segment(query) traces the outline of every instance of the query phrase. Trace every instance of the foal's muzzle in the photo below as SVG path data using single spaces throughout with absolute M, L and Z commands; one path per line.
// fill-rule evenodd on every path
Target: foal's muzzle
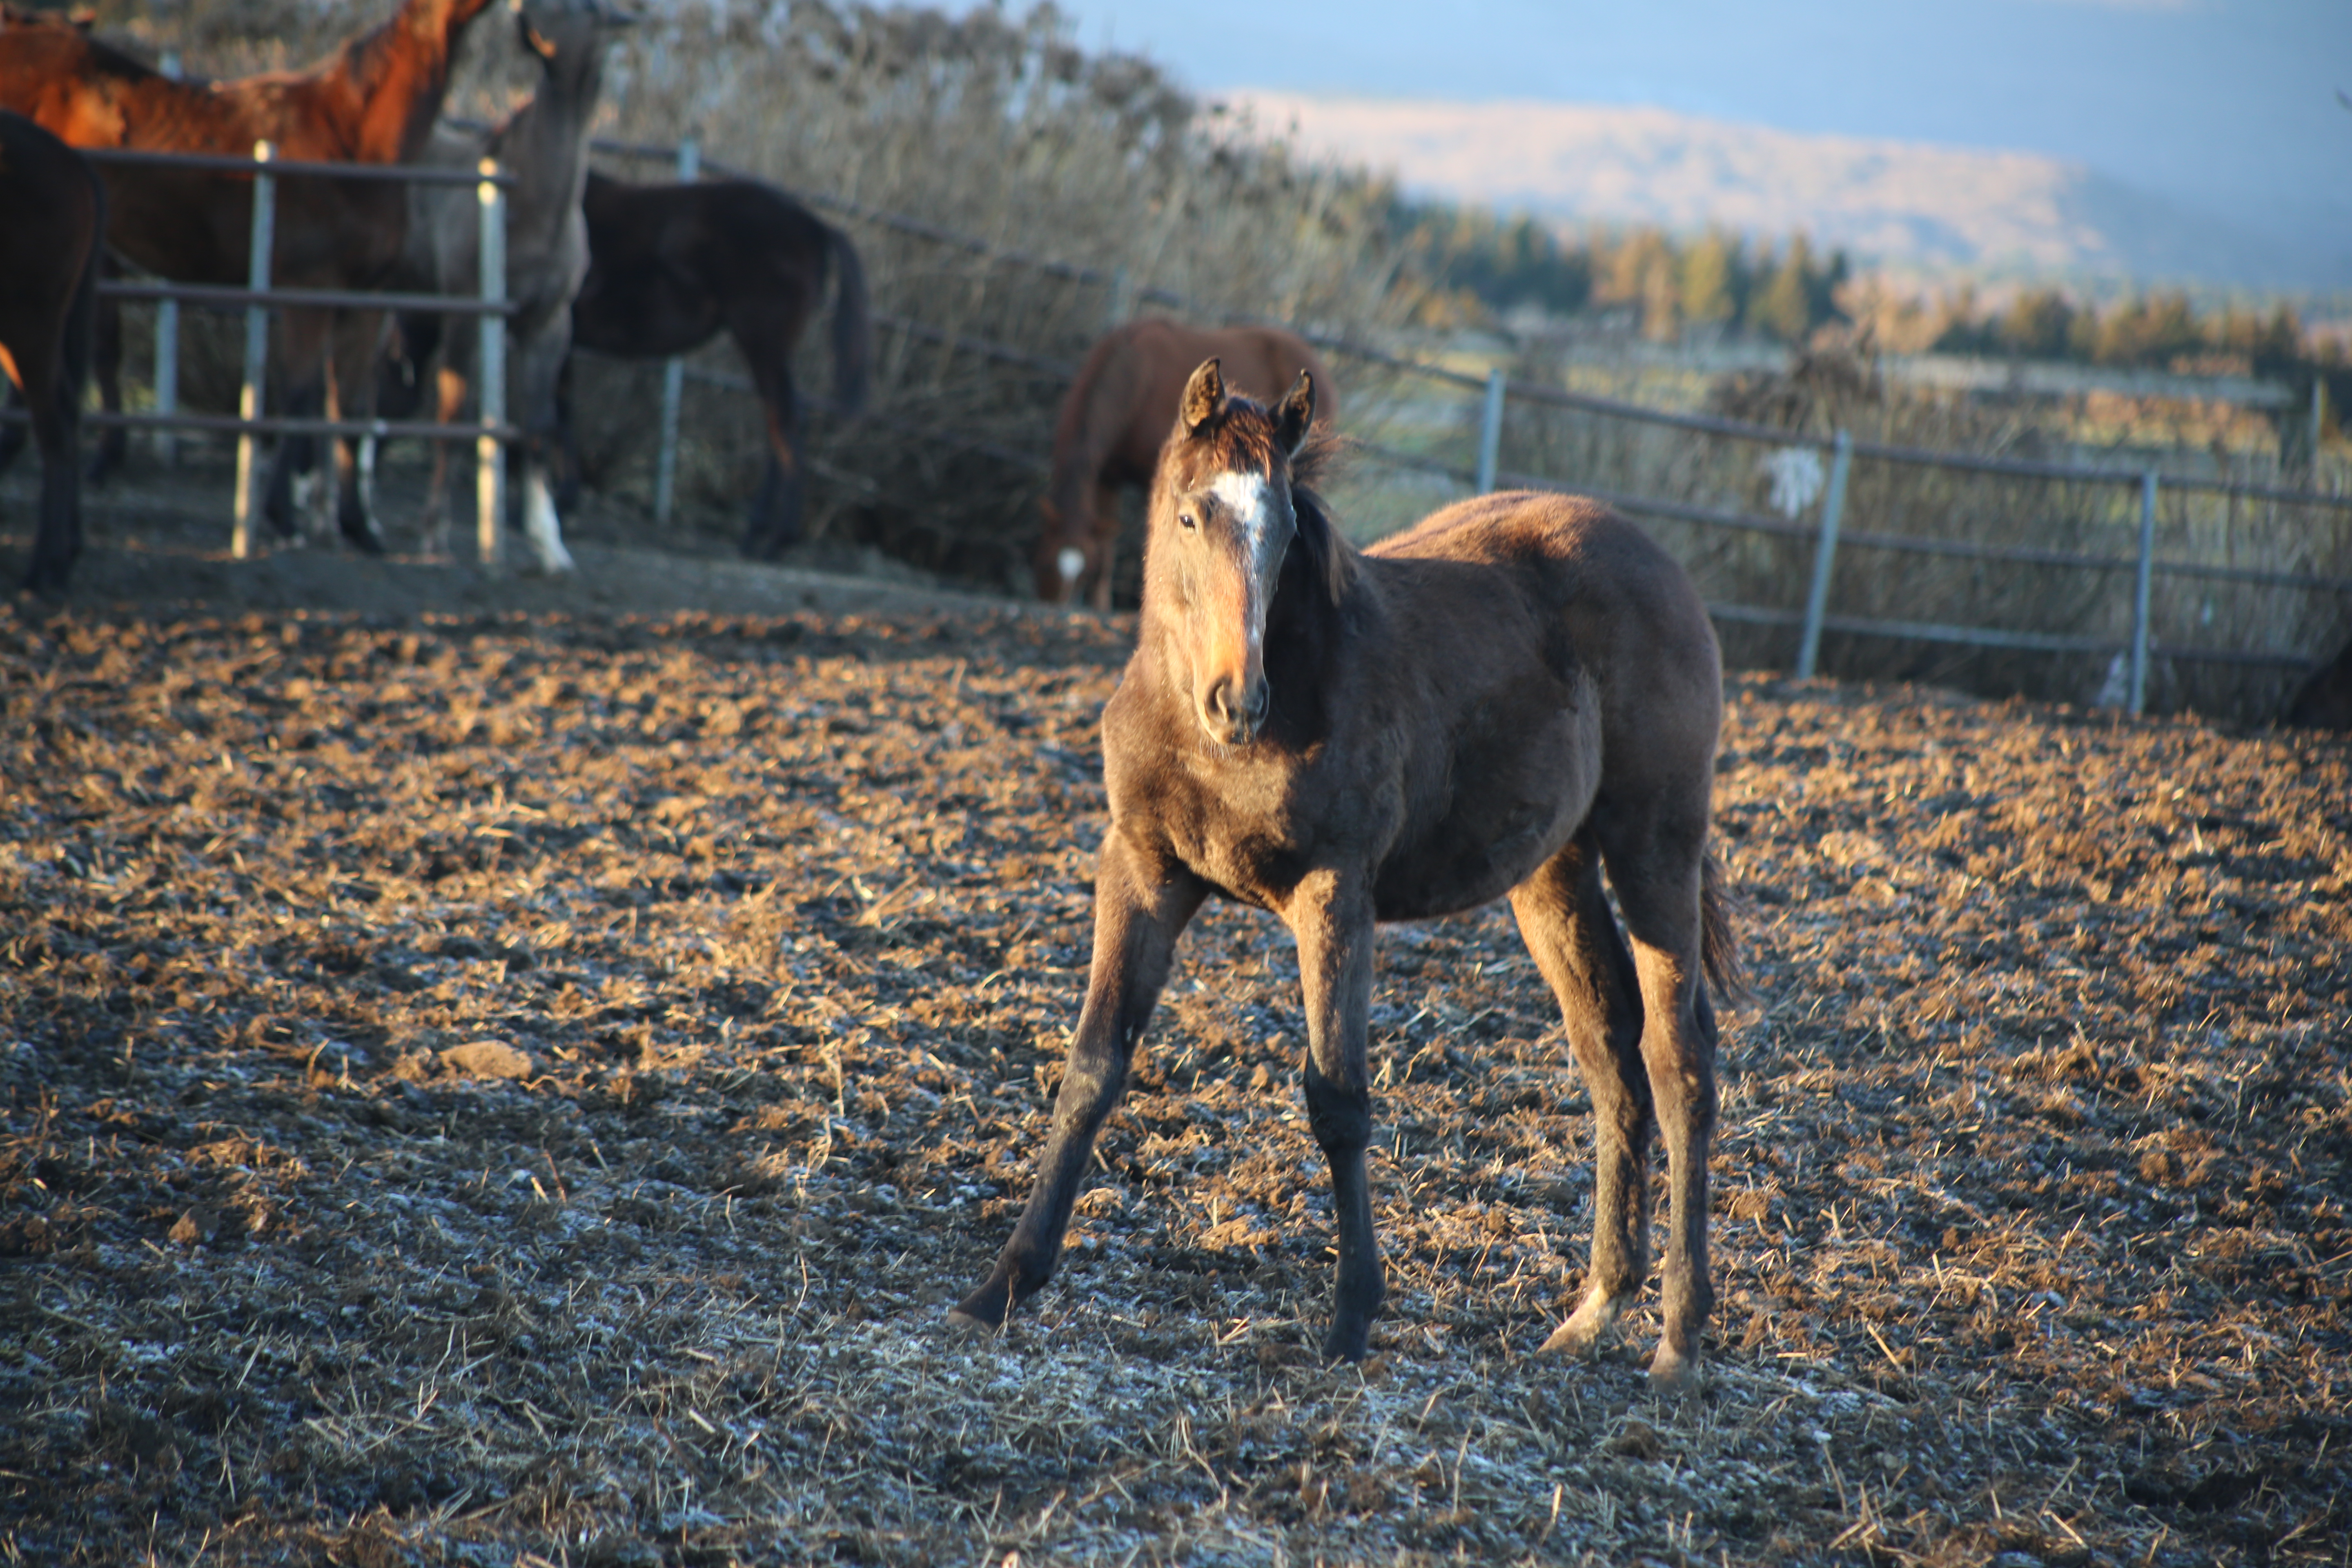
M 1202 699 L 1201 719 L 1209 736 L 1222 744 L 1237 747 L 1252 741 L 1262 725 L 1268 707 L 1269 687 L 1263 679 L 1244 682 L 1226 678 L 1214 681 Z

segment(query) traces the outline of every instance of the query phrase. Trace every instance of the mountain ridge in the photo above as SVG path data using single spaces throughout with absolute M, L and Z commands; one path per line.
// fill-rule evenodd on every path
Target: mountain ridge
M 1652 108 L 1507 100 L 1477 103 L 1249 90 L 1219 96 L 1256 127 L 1312 155 L 1338 157 L 1394 173 L 1408 192 L 1577 222 L 1653 225 L 1685 232 L 1712 225 L 1768 240 L 1802 230 L 1818 247 L 1839 247 L 1879 267 L 1941 273 L 2224 284 L 2271 289 L 2340 289 L 2352 285 L 2352 243 L 2334 247 L 2263 236 L 2141 191 L 2081 164 L 2038 153 L 1776 130 Z

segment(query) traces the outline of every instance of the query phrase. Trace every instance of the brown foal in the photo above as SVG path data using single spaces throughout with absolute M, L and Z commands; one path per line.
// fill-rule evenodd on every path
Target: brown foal
M 1558 997 L 1598 1121 L 1592 1264 L 1585 1294 L 1544 1348 L 1584 1352 L 1609 1329 L 1647 1275 L 1646 1173 L 1652 1128 L 1663 1133 L 1671 1180 L 1662 1334 L 1650 1373 L 1663 1385 L 1688 1375 L 1713 1300 L 1706 1231 L 1717 1032 L 1706 983 L 1735 984 L 1736 953 L 1706 837 L 1721 706 L 1719 651 L 1704 605 L 1679 566 L 1637 529 L 1592 501 L 1548 494 L 1495 494 L 1455 505 L 1360 554 L 1341 540 L 1310 485 L 1324 454 L 1308 373 L 1272 408 L 1227 393 L 1214 359 L 1192 374 L 1151 489 L 1139 645 L 1102 720 L 1110 817 L 1097 878 L 1095 949 L 1084 1006 L 1029 1203 L 988 1279 L 954 1310 L 958 1321 L 994 1327 L 1050 1277 L 1096 1137 L 1118 1097 L 1184 925 L 1211 893 L 1277 912 L 1297 936 L 1309 1040 L 1304 1088 L 1311 1127 L 1332 1168 L 1339 1233 L 1337 1289 L 1326 1354 L 1360 1358 L 1385 1291 L 1364 1158 L 1372 1126 L 1366 1044 L 1376 921 L 1430 918 L 1508 895 L 1526 942 Z M 1622 935 L 1601 888 L 1604 867 L 1625 919 Z

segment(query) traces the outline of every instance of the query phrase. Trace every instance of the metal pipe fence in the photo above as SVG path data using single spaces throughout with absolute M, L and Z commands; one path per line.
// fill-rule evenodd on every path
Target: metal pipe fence
M 268 142 L 260 142 L 250 157 L 125 149 L 83 149 L 83 157 L 97 165 L 244 176 L 254 191 L 246 288 L 149 279 L 107 279 L 98 289 L 102 299 L 158 302 L 155 409 L 152 414 L 96 414 L 88 421 L 98 427 L 229 433 L 237 437 L 231 549 L 236 559 L 250 556 L 256 496 L 255 438 L 265 434 L 369 437 L 471 438 L 476 441 L 481 559 L 487 565 L 496 558 L 495 521 L 503 504 L 504 447 L 520 434 L 505 421 L 503 325 L 515 308 L 504 300 L 505 190 L 515 182 L 487 159 L 475 170 L 281 160 Z M 479 317 L 482 366 L 479 417 L 472 424 L 271 416 L 264 412 L 269 314 L 289 309 L 425 310 Z M 272 279 L 279 182 L 312 178 L 474 186 L 481 209 L 482 285 L 477 296 L 283 287 Z M 179 305 L 220 310 L 244 310 L 246 320 L 238 412 L 234 417 L 184 412 L 178 399 Z

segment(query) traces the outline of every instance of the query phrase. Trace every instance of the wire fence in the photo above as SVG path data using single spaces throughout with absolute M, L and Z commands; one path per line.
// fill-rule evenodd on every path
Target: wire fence
M 136 413 L 101 411 L 85 416 L 92 426 L 155 432 L 166 437 L 182 431 L 232 435 L 237 444 L 230 551 L 239 560 L 251 555 L 258 485 L 255 440 L 263 436 L 457 438 L 477 442 L 478 548 L 485 562 L 497 559 L 497 520 L 503 507 L 505 449 L 520 433 L 505 420 L 503 324 L 515 309 L 505 298 L 506 193 L 515 181 L 487 159 L 476 170 L 283 160 L 267 141 L 257 142 L 250 157 L 125 149 L 83 149 L 82 157 L 100 167 L 161 169 L 181 174 L 232 174 L 252 188 L 246 287 L 135 279 L 103 279 L 97 289 L 102 300 L 158 303 L 153 410 Z M 479 417 L 470 424 L 267 415 L 268 318 L 277 310 L 425 310 L 478 317 L 483 370 Z M 480 289 L 476 296 L 289 287 L 273 282 L 279 184 L 315 178 L 343 181 L 470 185 L 478 191 L 480 217 Z M 179 407 L 180 331 L 177 311 L 180 306 L 245 313 L 245 335 L 237 413 L 234 416 L 192 412 Z

